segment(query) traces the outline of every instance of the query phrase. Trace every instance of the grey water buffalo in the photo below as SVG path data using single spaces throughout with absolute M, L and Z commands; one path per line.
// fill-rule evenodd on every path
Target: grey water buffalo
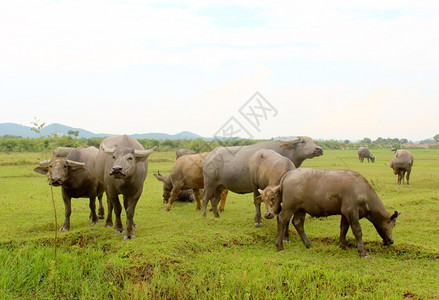
M 202 215 L 206 217 L 206 209 L 208 201 L 210 200 L 215 217 L 219 217 L 217 207 L 219 198 L 224 188 L 236 193 L 243 194 L 253 192 L 248 165 L 248 161 L 251 155 L 261 149 L 270 149 L 291 160 L 296 167 L 300 167 L 303 161 L 307 159 L 323 155 L 323 149 L 314 142 L 311 138 L 301 136 L 290 140 L 286 140 L 263 142 L 245 146 L 223 147 L 219 147 L 215 149 L 206 157 L 203 168 L 204 180 L 204 190 L 202 211 Z M 262 222 L 260 208 L 260 202 L 255 202 L 255 223 L 258 227 Z
M 106 226 L 110 228 L 113 224 L 112 219 L 112 208 L 114 208 L 116 219 L 114 227 L 115 233 L 120 233 L 124 232 L 121 220 L 121 212 L 122 208 L 119 199 L 119 194 L 123 194 L 123 202 L 126 214 L 126 228 L 124 234 L 124 240 L 134 238 L 133 227 L 134 225 L 133 220 L 135 208 L 143 190 L 144 180 L 146 179 L 148 167 L 148 157 L 157 147 L 157 146 L 147 150 L 135 139 L 126 135 L 121 135 L 104 139 L 100 145 L 97 161 L 97 171 L 99 181 L 104 185 L 108 203 L 108 213 L 106 222 Z
M 358 151 L 358 155 L 360 162 L 363 162 L 365 158 L 366 158 L 369 163 L 371 160 L 373 164 L 375 161 L 375 157 L 372 155 L 367 147 L 359 147 Z
M 176 152 L 176 159 L 177 159 L 181 156 L 191 154 L 196 154 L 196 151 L 188 149 L 178 149 Z
M 273 187 L 279 185 L 282 177 L 288 171 L 295 169 L 294 164 L 287 158 L 270 149 L 261 149 L 256 152 L 249 158 L 248 163 L 249 172 L 251 177 L 251 181 L 255 204 L 261 197 L 259 191 L 265 189 L 268 185 Z M 270 219 L 279 213 L 281 200 L 280 197 L 273 197 L 271 202 L 265 202 L 265 211 L 264 218 Z M 261 224 L 254 224 L 260 227 Z
M 209 152 L 205 152 L 198 154 L 189 154 L 181 156 L 177 159 L 169 175 L 164 176 L 159 173 L 154 175 L 158 180 L 163 182 L 163 195 L 164 203 L 168 203 L 167 207 L 163 210 L 167 211 L 171 210 L 172 205 L 178 198 L 182 190 L 193 189 L 196 201 L 197 201 L 197 209 L 201 209 L 200 193 L 200 189 L 203 189 L 204 185 L 203 170 L 203 164 L 205 159 Z M 223 211 L 227 194 L 226 192 L 222 194 L 221 204 L 221 208 Z
M 409 180 L 414 160 L 412 153 L 407 150 L 403 149 L 398 149 L 395 153 L 394 159 L 388 163 L 386 165 L 392 168 L 394 172 L 395 175 L 398 175 L 397 184 L 404 184 L 404 175 L 406 175 L 406 184 L 409 185 Z
M 96 224 L 99 218 L 104 219 L 104 209 L 102 203 L 102 198 L 104 190 L 103 185 L 99 183 L 95 167 L 95 163 L 98 155 L 98 151 L 95 147 L 81 148 L 58 147 L 54 150 L 52 159 L 40 162 L 38 167 L 33 170 L 36 172 L 49 175 L 49 184 L 53 186 L 61 186 L 62 195 L 65 208 L 65 219 L 60 231 L 68 231 L 70 228 L 71 204 L 71 198 L 90 198 L 89 206 L 91 211 L 90 216 L 92 224 Z M 99 208 L 98 215 L 96 215 L 96 206 L 95 202 L 97 196 L 99 203 Z
M 307 212 L 312 216 L 319 217 L 333 215 L 341 215 L 340 235 L 339 240 L 341 249 L 347 248 L 346 234 L 350 225 L 356 239 L 358 252 L 363 257 L 368 257 L 362 238 L 362 232 L 359 220 L 365 216 L 374 226 L 386 245 L 393 244 L 392 231 L 399 213 L 395 211 L 393 214 L 388 212 L 372 187 L 364 177 L 355 172 L 344 170 L 327 170 L 300 168 L 286 173 L 282 179 L 280 184 L 274 188 L 270 187 L 260 191 L 262 199 L 267 196 L 266 190 L 271 189 L 276 193 L 281 193 L 282 203 L 282 209 L 278 216 L 278 224 L 276 244 L 279 251 L 283 250 L 283 239 L 289 241 L 288 223 L 293 215 L 292 222 L 306 247 L 308 248 L 312 245 L 304 231 L 304 223 Z M 263 201 L 270 201 L 269 198 Z

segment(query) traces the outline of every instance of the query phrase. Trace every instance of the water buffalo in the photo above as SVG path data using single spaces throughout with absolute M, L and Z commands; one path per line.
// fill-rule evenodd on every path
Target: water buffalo
M 228 147 L 219 147 L 215 149 L 206 157 L 203 168 L 204 180 L 205 181 L 204 188 L 202 215 L 206 217 L 206 206 L 210 199 L 215 217 L 219 217 L 217 207 L 219 198 L 223 189 L 225 188 L 236 193 L 243 194 L 253 192 L 248 165 L 248 161 L 251 155 L 261 149 L 270 149 L 291 160 L 296 167 L 299 167 L 305 159 L 323 155 L 323 149 L 314 142 L 311 138 L 302 136 L 289 140 L 285 140 L 257 143 L 252 145 Z M 260 202 L 256 202 L 255 205 L 256 212 L 255 217 L 255 223 L 258 227 L 262 222 L 260 208 Z
M 364 147 L 360 147 L 358 150 L 358 155 L 360 162 L 363 162 L 366 157 L 369 163 L 371 160 L 373 164 L 375 162 L 375 158 L 370 152 L 368 148 Z
M 99 183 L 96 172 L 95 163 L 98 155 L 98 151 L 95 147 L 81 148 L 58 147 L 54 150 L 52 159 L 40 162 L 38 167 L 33 170 L 36 172 L 49 175 L 49 184 L 53 186 L 61 186 L 63 200 L 65 207 L 65 219 L 60 231 L 68 231 L 70 228 L 71 202 L 71 198 L 90 198 L 89 206 L 91 211 L 90 216 L 92 224 L 96 224 L 99 218 L 104 219 L 104 209 L 102 203 L 102 198 L 104 190 L 103 185 Z M 99 208 L 98 215 L 96 215 L 96 207 L 95 200 L 97 196 L 99 200 Z
M 412 153 L 411 154 L 408 150 L 402 149 L 398 149 L 395 153 L 394 159 L 389 163 L 385 164 L 388 166 L 392 168 L 394 172 L 395 175 L 398 175 L 397 184 L 404 184 L 404 176 L 406 173 L 406 181 L 407 185 L 409 185 L 409 181 L 410 175 L 414 160 Z
M 154 175 L 158 180 L 163 182 L 163 195 L 164 203 L 168 203 L 167 207 L 163 210 L 167 211 L 171 210 L 172 205 L 178 198 L 182 190 L 193 189 L 195 198 L 197 202 L 197 209 L 201 209 L 200 194 L 200 189 L 203 189 L 204 185 L 203 170 L 203 163 L 209 152 L 205 152 L 198 154 L 189 154 L 181 156 L 177 159 L 169 175 L 168 176 L 164 176 L 159 173 Z M 221 205 L 221 210 L 224 210 L 225 200 L 228 192 L 222 194 Z
M 289 241 L 288 223 L 293 215 L 292 222 L 306 247 L 308 248 L 312 245 L 304 231 L 304 222 L 307 213 L 313 216 L 318 217 L 341 214 L 340 236 L 339 240 L 341 248 L 345 249 L 347 245 L 346 234 L 350 225 L 357 242 L 357 248 L 361 257 L 368 257 L 362 238 L 362 232 L 359 220 L 365 216 L 374 226 L 386 245 L 393 244 L 392 231 L 399 213 L 395 211 L 393 214 L 388 212 L 372 187 L 364 177 L 355 172 L 344 170 L 338 170 L 334 171 L 304 168 L 300 168 L 286 173 L 282 179 L 281 184 L 272 189 L 271 187 L 260 191 L 262 199 L 268 196 L 266 190 L 271 189 L 276 193 L 281 193 L 282 203 L 282 209 L 278 216 L 278 226 L 276 244 L 279 251 L 283 250 L 283 239 Z M 270 201 L 269 198 L 263 201 Z
M 265 189 L 268 185 L 273 187 L 279 185 L 282 177 L 288 171 L 295 169 L 294 164 L 287 158 L 272 150 L 266 149 L 261 149 L 256 152 L 249 158 L 248 163 L 249 172 L 251 177 L 251 182 L 254 195 L 254 199 L 255 203 L 261 199 L 259 191 Z M 273 202 L 265 202 L 265 211 L 264 218 L 270 219 L 280 212 L 280 197 L 273 197 Z M 263 224 L 255 224 L 257 227 Z
M 121 220 L 121 212 L 122 208 L 119 199 L 119 194 L 123 194 L 123 202 L 127 218 L 126 225 L 126 229 L 124 233 L 124 240 L 134 238 L 133 229 L 134 224 L 133 219 L 136 205 L 143 191 L 144 180 L 146 179 L 148 166 L 148 157 L 157 147 L 157 146 L 147 150 L 135 139 L 126 135 L 121 135 L 104 139 L 100 145 L 97 161 L 97 169 L 99 181 L 104 184 L 109 208 L 106 222 L 106 226 L 111 227 L 113 224 L 111 211 L 113 206 L 116 218 L 115 233 L 123 233 L 123 226 Z

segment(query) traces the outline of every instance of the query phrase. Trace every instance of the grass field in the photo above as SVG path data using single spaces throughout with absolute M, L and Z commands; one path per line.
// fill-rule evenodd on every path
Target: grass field
M 363 218 L 361 222 L 364 240 L 371 259 L 362 259 L 358 254 L 352 232 L 348 233 L 349 249 L 343 250 L 338 247 L 339 216 L 324 218 L 307 218 L 305 229 L 314 247 L 307 250 L 291 225 L 291 244 L 285 244 L 285 252 L 276 252 L 276 220 L 265 220 L 261 229 L 253 226 L 254 208 L 251 194 L 243 195 L 229 193 L 225 210 L 217 220 L 210 211 L 205 219 L 192 203 L 176 202 L 170 212 L 163 212 L 161 184 L 151 175 L 158 170 L 163 174 L 168 174 L 173 165 L 174 153 L 153 153 L 150 157 L 149 173 L 142 196 L 137 206 L 135 218 L 138 227 L 135 231 L 136 239 L 125 241 L 111 229 L 105 228 L 102 220 L 95 226 L 90 226 L 88 199 L 72 199 L 71 231 L 58 234 L 57 258 L 54 249 L 55 224 L 51 190 L 45 177 L 32 171 L 38 161 L 50 158 L 48 154 L 36 153 L 0 153 L 0 299 L 51 299 L 59 298 L 130 299 L 283 299 L 287 298 L 332 299 L 346 298 L 351 299 L 439 299 L 439 150 L 412 150 L 415 159 L 410 186 L 398 186 L 391 169 L 383 164 L 391 160 L 393 153 L 388 150 L 374 150 L 376 163 L 360 163 L 354 150 L 327 150 L 322 157 L 305 161 L 302 167 L 333 169 L 349 169 L 359 172 L 370 181 L 388 210 L 402 212 L 393 231 L 394 245 L 385 247 L 371 223 Z M 59 228 L 64 218 L 64 207 L 59 188 L 53 188 Z

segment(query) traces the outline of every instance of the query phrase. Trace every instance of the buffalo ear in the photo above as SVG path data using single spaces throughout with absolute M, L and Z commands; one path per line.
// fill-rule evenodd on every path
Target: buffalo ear
M 402 213 L 398 213 L 397 211 L 394 211 L 394 213 L 391 217 L 390 219 L 393 221 L 394 220 Z
M 264 190 L 260 189 L 258 189 L 258 192 L 261 194 L 263 194 Z
M 50 168 L 46 167 L 40 166 L 35 168 L 34 167 L 34 171 L 40 174 L 45 175 L 48 173 L 48 169 Z
M 279 191 L 281 186 L 279 185 L 278 185 L 273 188 L 273 192 L 275 192 L 275 193 Z

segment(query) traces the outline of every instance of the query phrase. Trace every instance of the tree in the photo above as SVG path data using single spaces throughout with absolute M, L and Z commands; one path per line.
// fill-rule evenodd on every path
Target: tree
M 372 142 L 370 138 L 366 137 L 360 142 L 367 144 L 370 144 Z
M 435 134 L 437 135 L 433 136 L 433 140 L 437 143 L 439 142 L 439 134 Z
M 79 134 L 79 130 L 74 131 L 76 130 L 69 130 L 68 133 L 70 135 L 75 136 L 73 137 L 77 138 Z

